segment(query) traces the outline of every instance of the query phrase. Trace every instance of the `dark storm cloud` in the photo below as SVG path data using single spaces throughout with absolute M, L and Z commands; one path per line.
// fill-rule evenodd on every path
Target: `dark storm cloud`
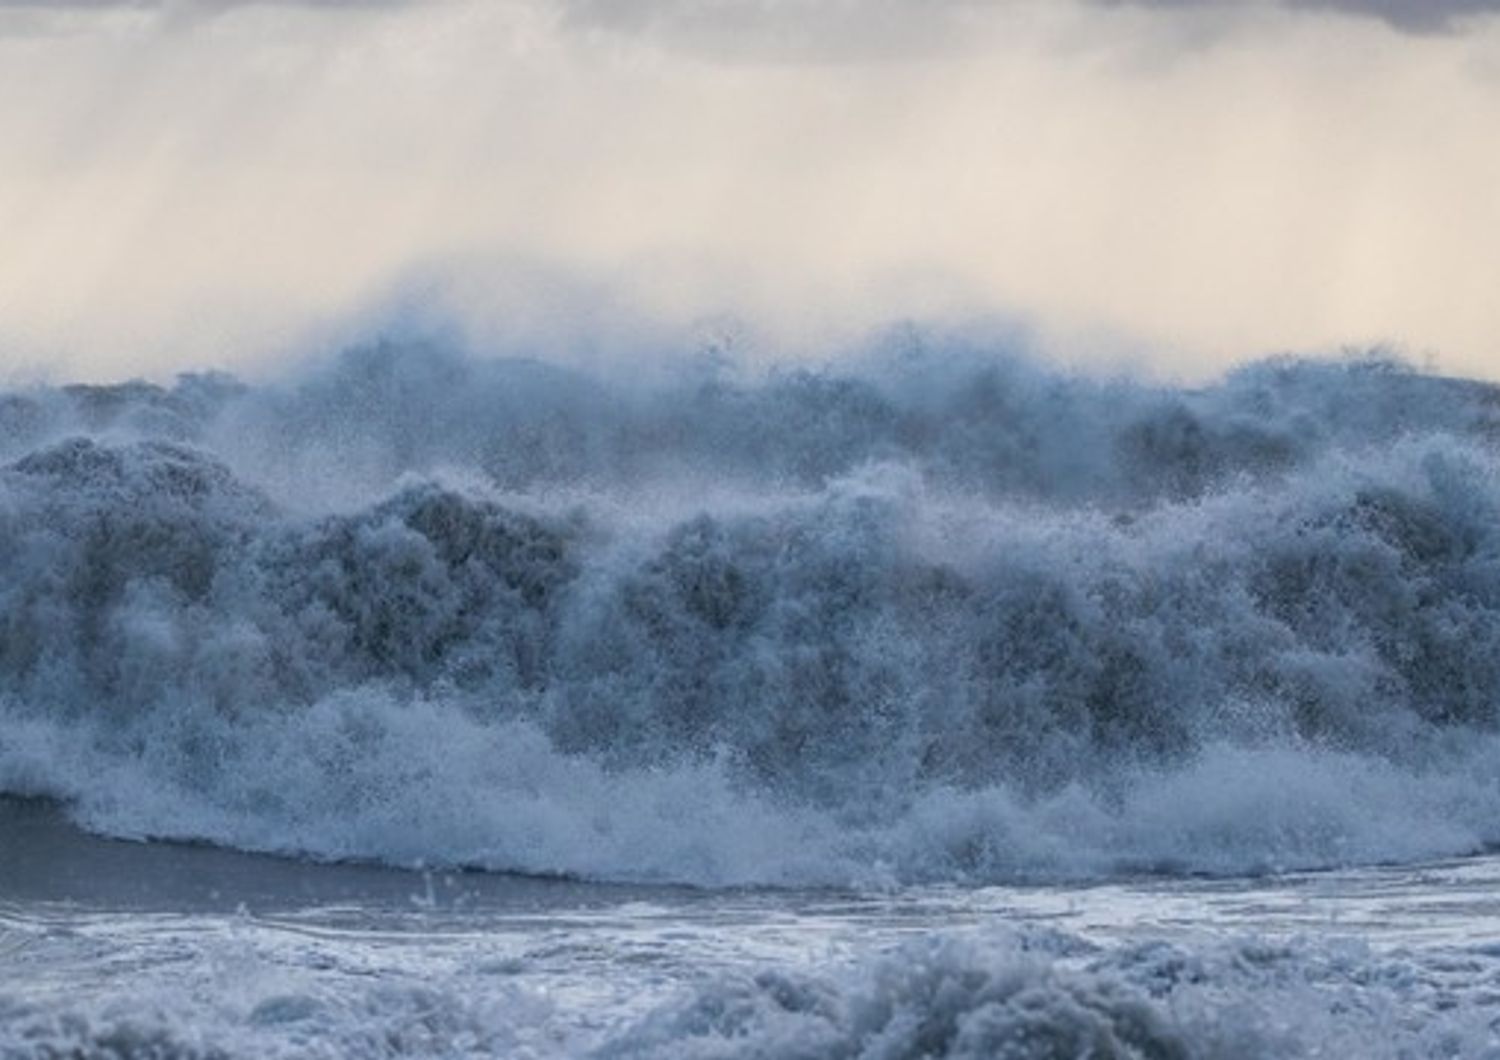
M 1500 0 L 1271 0 L 1271 5 L 1310 11 L 1319 10 L 1378 18 L 1399 29 L 1412 32 L 1432 32 L 1452 29 L 1461 21 L 1470 17 L 1500 14 Z M 1241 0 L 1094 0 L 1107 6 L 1131 6 L 1161 8 L 1227 8 L 1241 5 Z
M 1295 0 L 1293 7 L 1320 7 L 1335 10 L 1373 15 L 1401 28 L 1422 31 L 1446 28 L 1456 20 L 1469 16 L 1500 14 L 1500 0 Z

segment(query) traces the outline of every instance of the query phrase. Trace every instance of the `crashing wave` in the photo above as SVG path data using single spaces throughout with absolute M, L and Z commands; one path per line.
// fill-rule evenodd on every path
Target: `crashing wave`
M 13 393 L 0 410 L 0 791 L 60 798 L 87 824 L 112 833 L 196 838 L 285 853 L 718 884 L 1076 876 L 1145 869 L 1236 871 L 1461 853 L 1500 839 L 1500 694 L 1500 403 L 1494 389 L 1375 363 L 1266 362 L 1195 392 L 1077 378 L 978 353 L 884 354 L 841 369 L 775 371 L 755 381 L 693 371 L 651 383 L 595 379 L 531 363 L 471 360 L 437 348 L 382 346 L 355 352 L 298 385 L 246 387 L 224 378 Z

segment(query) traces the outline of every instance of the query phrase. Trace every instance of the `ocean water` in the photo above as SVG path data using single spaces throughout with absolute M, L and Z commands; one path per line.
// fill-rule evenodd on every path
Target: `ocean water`
M 0 1056 L 1500 1056 L 1500 937 L 1492 850 L 1500 840 L 1500 390 L 1375 359 L 1263 361 L 1196 390 L 1062 372 L 1017 356 L 904 334 L 830 366 L 747 370 L 715 358 L 666 363 L 628 377 L 400 342 L 358 348 L 318 368 L 252 386 L 215 374 L 156 385 L 33 387 L 0 395 Z

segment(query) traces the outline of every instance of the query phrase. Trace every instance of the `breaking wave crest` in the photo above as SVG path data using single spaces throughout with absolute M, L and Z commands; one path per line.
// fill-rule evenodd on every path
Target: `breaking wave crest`
M 114 835 L 190 838 L 298 855 L 722 885 L 1060 878 L 1140 871 L 1238 872 L 1461 854 L 1500 840 L 1500 393 L 1381 362 L 1266 361 L 1199 391 L 1069 376 L 1014 358 L 905 342 L 843 366 L 743 376 L 715 361 L 629 381 L 390 343 L 356 351 L 301 381 L 250 387 L 221 376 L 184 376 L 177 385 L 40 388 L 0 396 L 0 792 L 60 799 L 86 825 Z

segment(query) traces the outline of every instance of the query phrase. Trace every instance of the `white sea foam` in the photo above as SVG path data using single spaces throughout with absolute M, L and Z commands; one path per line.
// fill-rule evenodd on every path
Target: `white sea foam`
M 484 962 L 481 942 L 424 937 L 425 955 L 388 952 L 393 944 L 346 931 L 321 940 L 249 921 L 226 933 L 213 925 L 164 922 L 149 929 L 156 948 L 169 944 L 201 958 L 194 975 L 213 989 L 189 989 L 172 961 L 145 964 L 136 977 L 101 995 L 86 991 L 50 1000 L 45 990 L 0 987 L 0 1055 L 157 1058 L 477 1056 L 637 1058 L 837 1057 L 862 1058 L 1210 1058 L 1352 1056 L 1380 1059 L 1495 1056 L 1491 1021 L 1497 971 L 1492 959 L 1459 953 L 1383 953 L 1357 943 L 1253 938 L 1095 943 L 1071 934 L 1031 928 L 926 935 L 845 958 L 726 968 L 636 1005 L 623 982 L 599 987 L 606 1003 L 585 1016 L 532 987 L 525 961 Z M 577 987 L 572 975 L 555 969 L 549 980 L 565 1001 Z M 45 978 L 48 953 L 27 960 Z M 82 932 L 109 949 L 97 927 Z

